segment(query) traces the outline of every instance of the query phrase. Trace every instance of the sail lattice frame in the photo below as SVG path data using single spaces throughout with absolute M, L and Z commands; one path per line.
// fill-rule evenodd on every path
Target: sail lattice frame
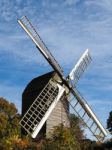
M 48 83 L 37 97 L 33 103 L 25 114 L 20 122 L 20 124 L 24 130 L 34 138 L 35 138 L 45 122 L 49 116 L 52 111 L 55 107 L 57 103 L 60 99 L 62 96 L 64 92 L 64 88 L 58 84 L 54 83 L 51 79 Z

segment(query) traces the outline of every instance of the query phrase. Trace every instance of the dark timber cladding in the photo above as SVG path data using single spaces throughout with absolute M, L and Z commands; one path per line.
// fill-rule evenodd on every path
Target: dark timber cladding
M 57 74 L 57 73 L 53 71 L 48 73 L 33 79 L 26 87 L 22 95 L 22 116 L 24 115 L 33 102 L 37 97 L 46 85 L 51 79 L 51 78 L 56 80 L 60 80 L 60 79 Z M 48 134 L 52 131 L 53 127 L 59 125 L 60 123 L 64 123 L 66 125 L 64 126 L 69 126 L 69 121 L 68 117 L 69 109 L 68 102 L 66 101 L 67 97 L 63 97 L 65 98 L 61 98 L 61 99 L 58 103 L 55 108 L 50 115 L 48 119 L 39 133 L 38 137 L 41 137 L 45 135 L 45 133 L 48 137 L 50 135 Z M 24 131 L 23 129 L 23 133 L 25 133 Z

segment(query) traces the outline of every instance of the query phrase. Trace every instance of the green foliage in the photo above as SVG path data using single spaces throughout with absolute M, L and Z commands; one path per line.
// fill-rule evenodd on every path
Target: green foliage
M 85 127 L 83 122 L 77 117 L 73 114 L 70 114 L 70 121 L 71 123 L 70 128 L 71 132 L 75 138 L 79 141 L 83 139 L 84 137 L 84 133 L 83 128 Z
M 54 128 L 54 131 L 52 135 L 52 138 L 45 141 L 43 144 L 44 145 L 43 150 L 80 150 L 80 146 L 77 140 L 72 134 L 70 130 L 70 128 L 68 128 L 64 127 L 61 123 L 61 125 Z
M 108 140 L 103 143 L 103 146 L 107 149 L 108 149 L 112 150 L 112 139 Z
M 21 139 L 18 135 L 14 135 L 12 136 L 7 138 L 1 142 L 0 143 L 0 150 L 37 150 L 37 144 L 38 143 L 32 142 L 32 140 L 26 137 L 22 138 Z
M 73 114 L 71 114 L 70 117 L 70 126 L 69 128 L 65 127 L 61 124 L 59 126 L 55 127 L 53 132 L 52 135 L 51 139 L 48 139 L 44 140 L 43 145 L 43 149 L 41 150 L 79 150 L 81 149 L 81 145 L 80 142 L 84 137 L 84 133 L 82 129 L 83 126 L 84 128 L 84 125 L 82 121 L 77 117 Z
M 20 133 L 19 125 L 18 125 L 20 118 L 20 116 L 17 112 L 17 110 L 14 104 L 13 103 L 9 103 L 8 101 L 3 98 L 0 98 L 0 138 L 1 140 L 6 139 L 6 138 L 16 134 L 16 135 Z
M 112 110 L 109 115 L 109 118 L 107 120 L 107 128 L 112 135 Z

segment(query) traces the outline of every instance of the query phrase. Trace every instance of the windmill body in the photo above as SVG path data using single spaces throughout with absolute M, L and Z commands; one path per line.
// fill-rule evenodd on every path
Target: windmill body
M 23 117 L 21 121 L 20 120 L 20 124 L 24 130 L 32 136 L 32 138 L 36 138 L 42 130 L 46 132 L 47 133 L 53 129 L 53 126 L 57 125 L 61 123 L 65 124 L 65 126 L 69 126 L 69 119 L 68 121 L 69 112 L 70 110 L 73 114 L 77 114 L 80 119 L 85 123 L 88 128 L 92 133 L 98 140 L 103 140 L 107 134 L 107 132 L 98 119 L 95 114 L 90 107 L 87 102 L 79 92 L 76 87 L 76 85 L 81 76 L 91 61 L 91 58 L 88 50 L 87 49 L 78 62 L 67 77 L 64 77 L 63 71 L 59 64 L 58 63 L 52 55 L 44 43 L 41 39 L 37 32 L 29 20 L 25 15 L 22 19 L 19 19 L 18 22 L 30 37 L 38 49 L 42 54 L 54 70 L 53 74 L 47 73 L 49 74 L 42 76 L 46 78 L 43 81 L 41 76 L 37 79 L 38 81 L 36 85 L 36 88 L 38 87 L 38 91 L 34 86 L 32 86 L 32 90 L 28 90 L 33 81 L 28 85 L 23 94 Z M 47 78 L 47 76 L 51 75 L 51 76 Z M 27 100 L 29 101 L 27 106 Z M 57 118 L 57 121 L 54 120 Z M 43 84 L 39 83 L 43 82 Z M 29 95 L 28 97 L 28 93 L 30 93 Z M 57 113 L 58 117 L 56 115 Z
M 24 135 L 26 130 L 32 134 L 36 124 L 38 120 L 38 113 L 41 112 L 40 115 L 42 115 L 41 118 L 45 115 L 44 111 L 45 113 L 48 107 L 49 108 L 52 98 L 50 98 L 50 94 L 52 97 L 52 91 L 54 92 L 53 94 L 55 97 L 55 92 L 51 89 L 50 85 L 48 88 L 47 87 L 46 85 L 48 85 L 52 82 L 56 87 L 56 81 L 60 81 L 62 82 L 56 72 L 53 71 L 48 73 L 33 79 L 27 86 L 24 91 L 22 97 L 22 112 L 23 120 L 22 118 L 21 124 L 24 125 L 25 130 L 23 129 L 22 131 Z M 56 103 L 56 105 L 50 114 L 47 120 L 46 119 L 44 123 L 43 121 L 43 125 L 39 133 L 37 134 L 39 135 L 34 137 L 36 138 L 42 138 L 46 136 L 49 137 L 54 127 L 60 125 L 58 124 L 64 123 L 64 126 L 68 127 L 70 126 L 69 117 L 69 103 L 68 103 L 66 94 L 63 93 L 62 97 Z M 35 111 L 37 116 L 34 115 L 29 111 L 28 113 L 29 107 L 32 111 L 34 109 L 29 106 L 32 106 L 36 98 L 37 100 L 35 107 L 36 111 Z M 32 127 L 32 129 L 31 130 L 30 121 L 36 122 Z M 41 94 L 41 97 L 42 98 L 37 98 L 40 97 L 39 95 L 43 90 L 43 92 L 45 91 L 46 93 Z M 28 118 L 30 120 L 27 120 L 27 116 Z M 48 91 L 44 90 L 47 88 L 47 90 Z M 24 119 L 26 119 L 25 121 L 24 123 Z M 27 112 L 27 115 L 25 115 L 26 113 Z M 66 88 L 63 89 L 66 90 Z M 39 107 L 38 107 L 39 105 L 41 106 Z M 41 103 L 41 105 L 39 104 Z M 40 109 L 41 107 L 41 111 Z M 45 112 L 44 110 L 45 108 Z M 34 116 L 34 118 L 32 117 Z

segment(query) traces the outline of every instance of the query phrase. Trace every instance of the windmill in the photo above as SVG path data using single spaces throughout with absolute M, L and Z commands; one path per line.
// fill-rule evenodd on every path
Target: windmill
M 67 101 L 67 104 L 69 104 L 69 109 L 72 110 L 72 113 L 77 114 L 80 119 L 85 123 L 88 128 L 92 133 L 99 141 L 104 139 L 106 137 L 107 133 L 107 132 L 98 119 L 90 107 L 87 102 L 79 92 L 76 87 L 76 85 L 81 76 L 91 61 L 91 57 L 89 51 L 90 50 L 86 50 L 75 66 L 67 77 L 64 77 L 63 70 L 50 52 L 42 40 L 33 26 L 29 20 L 26 16 L 23 16 L 22 18 L 17 21 L 26 32 L 32 40 L 36 46 L 36 47 L 41 53 L 45 58 L 54 70 L 55 74 L 52 78 L 49 79 L 49 80 L 41 91 L 37 96 L 31 105 L 24 114 L 23 118 L 21 119 L 20 124 L 28 134 L 30 134 L 32 138 L 36 138 L 39 132 L 42 128 L 47 120 L 48 120 L 50 115 L 56 107 L 56 106 L 62 99 Z

